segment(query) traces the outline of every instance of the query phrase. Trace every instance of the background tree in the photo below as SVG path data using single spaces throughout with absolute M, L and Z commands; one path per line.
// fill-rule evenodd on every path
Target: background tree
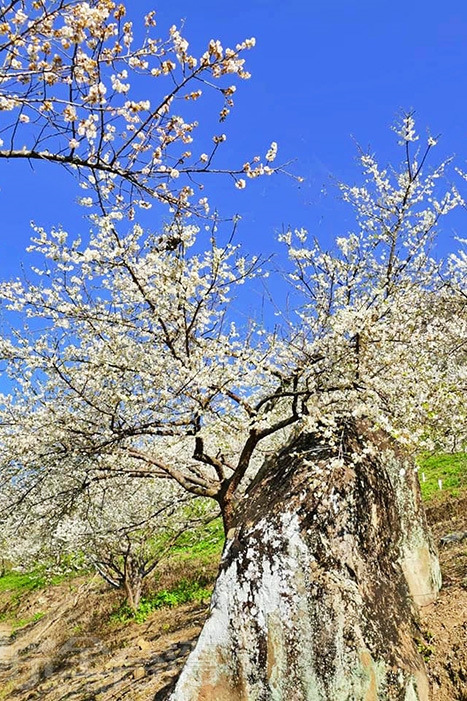
M 108 477 L 103 479 L 103 464 L 99 480 L 90 478 L 88 473 L 75 469 L 73 475 L 49 472 L 36 489 L 30 491 L 22 481 L 4 485 L 0 498 L 3 520 L 3 557 L 15 566 L 31 569 L 42 567 L 54 574 L 66 572 L 75 567 L 79 570 L 95 569 L 110 585 L 125 592 L 126 601 L 131 609 L 136 611 L 143 591 L 144 581 L 168 554 L 181 535 L 212 520 L 219 514 L 207 503 L 194 499 L 172 482 L 148 478 L 116 477 L 107 459 Z M 16 503 L 16 508 L 11 511 L 11 503 Z

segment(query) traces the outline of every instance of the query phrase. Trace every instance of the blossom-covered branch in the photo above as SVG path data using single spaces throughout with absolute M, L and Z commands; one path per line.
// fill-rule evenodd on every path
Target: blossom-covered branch
M 22 158 L 59 164 L 78 176 L 85 192 L 80 202 L 87 206 L 97 205 L 101 213 L 119 209 L 134 217 L 135 207 L 149 208 L 155 200 L 166 202 L 175 213 L 208 213 L 209 203 L 203 193 L 203 177 L 210 173 L 227 174 L 240 189 L 246 185 L 246 179 L 273 174 L 278 145 L 273 143 L 263 159 L 256 155 L 244 164 L 216 166 L 216 154 L 227 135 L 219 131 L 213 134 L 210 143 L 196 141 L 198 122 L 193 116 L 193 107 L 205 92 L 216 92 L 220 98 L 218 120 L 223 123 L 234 105 L 235 81 L 249 78 L 243 54 L 255 44 L 254 38 L 243 41 L 232 48 L 224 48 L 218 40 L 211 40 L 202 56 L 191 55 L 187 41 L 176 26 L 171 26 L 167 40 L 155 36 L 156 12 L 146 14 L 143 27 L 136 26 L 128 19 L 126 5 L 109 0 L 48 0 L 40 2 L 17 0 L 0 9 L 0 158 Z

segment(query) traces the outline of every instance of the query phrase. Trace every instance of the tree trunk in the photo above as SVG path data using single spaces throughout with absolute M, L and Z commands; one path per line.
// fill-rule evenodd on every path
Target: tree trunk
M 429 697 L 429 687 L 422 658 L 415 642 L 418 606 L 432 602 L 440 586 L 439 564 L 425 522 L 417 477 L 410 461 L 383 433 L 370 432 L 365 424 L 347 420 L 340 426 L 338 446 L 325 445 L 316 434 L 302 434 L 260 471 L 235 513 L 233 527 L 228 534 L 209 618 L 170 698 L 174 701 L 378 701 L 389 699 L 400 701 L 426 701 Z
M 124 588 L 128 605 L 136 613 L 141 598 L 142 588 L 142 576 L 137 563 L 130 558 L 125 563 L 125 567 Z

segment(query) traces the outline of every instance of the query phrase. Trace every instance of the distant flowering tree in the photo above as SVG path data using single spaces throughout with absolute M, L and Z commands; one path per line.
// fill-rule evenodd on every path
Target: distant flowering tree
M 193 106 L 205 92 L 218 92 L 220 99 L 219 122 L 225 121 L 234 104 L 235 80 L 250 78 L 245 66 L 244 52 L 255 45 L 254 38 L 245 40 L 232 49 L 223 47 L 218 40 L 212 40 L 200 57 L 193 56 L 179 28 L 172 26 L 166 39 L 155 36 L 156 15 L 153 11 L 144 16 L 144 27 L 134 27 L 124 4 L 108 0 L 14 0 L 0 5 L 0 158 L 35 159 L 60 164 L 78 175 L 85 193 L 81 200 L 84 206 L 97 205 L 100 211 L 108 212 L 116 207 L 133 217 L 136 208 L 149 208 L 156 199 L 168 203 L 175 214 L 209 211 L 208 201 L 202 193 L 203 177 L 210 173 L 224 173 L 231 177 L 238 188 L 245 188 L 246 179 L 273 173 L 278 144 L 272 144 L 263 160 L 256 156 L 246 163 L 231 167 L 217 167 L 215 156 L 226 135 L 221 132 L 214 133 L 210 145 L 196 144 L 198 122 L 193 116 Z
M 34 568 L 38 566 L 45 566 L 53 573 L 67 571 L 74 565 L 95 569 L 111 586 L 124 591 L 127 603 L 133 610 L 137 609 L 143 589 L 145 578 L 153 572 L 182 534 L 215 518 L 219 514 L 209 503 L 196 500 L 172 481 L 117 475 L 112 464 L 113 458 L 100 459 L 101 471 L 97 477 L 76 464 L 73 473 L 48 470 L 46 477 L 34 490 L 29 489 L 31 483 L 20 478 L 3 485 L 0 500 L 3 517 L 3 536 L 2 555 L 4 560 L 17 567 Z M 127 473 L 131 473 L 131 458 L 126 466 Z

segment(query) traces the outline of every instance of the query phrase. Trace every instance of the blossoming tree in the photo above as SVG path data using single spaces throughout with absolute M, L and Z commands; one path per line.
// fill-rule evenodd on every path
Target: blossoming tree
M 125 460 L 132 459 L 130 474 L 172 480 L 191 493 L 215 499 L 221 508 L 228 537 L 211 616 L 173 696 L 196 699 L 212 686 L 214 697 L 231 692 L 242 678 L 245 699 L 275 688 L 285 692 L 300 683 L 304 698 L 364 698 L 373 683 L 383 693 L 428 696 L 426 677 L 410 631 L 400 621 L 411 621 L 415 605 L 431 601 L 440 583 L 436 557 L 426 529 L 414 470 L 401 445 L 414 448 L 443 438 L 447 422 L 434 418 L 448 413 L 460 422 L 465 416 L 459 388 L 465 373 L 466 317 L 462 251 L 446 264 L 429 256 L 440 219 L 463 202 L 456 188 L 439 186 L 446 164 L 424 174 L 432 140 L 421 156 L 412 155 L 413 119 L 408 114 L 398 132 L 405 158 L 399 171 L 380 170 L 374 157 L 361 154 L 365 183 L 360 187 L 341 187 L 356 213 L 356 230 L 337 240 L 335 250 L 324 251 L 301 231 L 282 236 L 292 262 L 291 281 L 297 293 L 297 319 L 278 333 L 253 325 L 240 330 L 229 316 L 229 302 L 238 285 L 251 282 L 261 269 L 261 260 L 247 260 L 233 244 L 218 245 L 213 231 L 209 247 L 199 250 L 196 228 L 177 220 L 156 235 L 131 224 L 124 234 L 119 217 L 103 216 L 87 244 L 59 230 L 48 233 L 37 227 L 31 248 L 44 257 L 37 281 L 3 283 L 1 292 L 5 307 L 24 318 L 26 326 L 2 340 L 2 353 L 18 391 L 5 399 L 3 409 L 3 479 L 23 480 L 27 491 L 40 493 L 48 472 L 70 472 L 81 463 L 88 479 L 111 478 L 107 462 L 110 455 L 114 476 L 126 471 Z M 389 630 L 378 601 L 387 600 L 397 614 Z M 304 629 L 301 611 L 305 602 L 312 614 Z M 309 645 L 306 659 L 296 651 Z
M 16 566 L 31 568 L 42 566 L 55 573 L 69 571 L 70 567 L 94 569 L 113 587 L 124 591 L 128 606 L 136 612 L 143 591 L 144 581 L 168 554 L 181 535 L 215 518 L 219 513 L 207 503 L 194 498 L 171 481 L 115 475 L 111 464 L 112 458 L 107 458 L 105 467 L 102 458 L 100 479 L 93 479 L 76 464 L 73 471 L 66 474 L 61 470 L 55 474 L 49 471 L 40 491 L 27 489 L 30 483 L 20 479 L 3 486 L 0 501 L 3 515 L 2 526 L 2 557 Z M 16 503 L 16 509 L 10 509 L 12 503 Z
M 404 158 L 399 169 L 381 169 L 373 155 L 361 154 L 364 182 L 360 187 L 341 186 L 344 198 L 355 208 L 355 228 L 327 251 L 301 231 L 282 236 L 292 265 L 295 312 L 289 322 L 274 330 L 252 323 L 241 329 L 229 306 L 240 285 L 249 285 L 264 268 L 264 261 L 246 258 L 238 247 L 218 240 L 215 222 L 206 244 L 188 216 L 209 206 L 203 197 L 197 200 L 192 180 L 214 170 L 213 158 L 224 136 L 215 136 L 212 149 L 196 155 L 190 145 L 196 124 L 173 114 L 179 96 L 188 104 L 199 99 L 198 90 L 232 73 L 246 78 L 240 54 L 252 41 L 226 52 L 214 41 L 197 63 L 176 28 L 165 45 L 148 36 L 137 50 L 122 6 L 98 0 L 91 2 L 31 3 L 31 13 L 14 1 L 1 11 L 5 37 L 1 106 L 13 120 L 5 126 L 1 156 L 40 158 L 73 168 L 92 197 L 83 203 L 100 207 L 89 239 L 36 227 L 31 248 L 44 262 L 25 280 L 6 282 L 0 288 L 5 313 L 12 312 L 12 330 L 2 339 L 0 351 L 14 388 L 2 401 L 1 465 L 3 485 L 21 482 L 26 493 L 41 496 L 51 474 L 73 475 L 77 465 L 87 481 L 146 476 L 174 482 L 190 493 L 215 500 L 221 509 L 228 538 L 210 617 L 172 696 L 174 700 L 279 698 L 363 700 L 370 696 L 429 699 L 426 675 L 412 636 L 415 607 L 432 600 L 440 583 L 436 556 L 426 528 L 415 472 L 406 451 L 445 437 L 465 416 L 461 390 L 465 382 L 466 313 L 465 256 L 462 251 L 443 264 L 431 252 L 441 218 L 463 202 L 455 187 L 442 185 L 447 162 L 430 171 L 427 164 L 435 139 L 417 154 L 413 116 L 406 115 L 397 130 Z M 172 221 L 154 233 L 124 222 L 123 215 L 159 199 L 170 204 Z M 155 107 L 130 97 L 132 71 L 172 85 Z M 227 171 L 241 188 L 245 177 L 271 173 L 277 148 L 274 143 L 264 158 Z M 231 106 L 233 88 L 223 87 L 222 119 Z M 17 148 L 17 138 L 29 139 L 29 146 Z

